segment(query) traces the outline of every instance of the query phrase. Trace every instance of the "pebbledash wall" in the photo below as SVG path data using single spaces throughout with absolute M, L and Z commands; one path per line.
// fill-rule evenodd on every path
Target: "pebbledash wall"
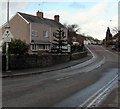
M 71 55 L 69 54 L 55 54 L 39 55 L 10 55 L 9 58 L 9 69 L 12 70 L 19 69 L 32 68 L 43 67 L 50 66 L 62 63 L 67 62 L 71 60 L 80 59 L 86 56 L 87 56 L 87 52 L 81 52 L 79 53 L 75 53 Z M 4 72 L 6 65 L 6 57 L 4 54 L 2 57 L 2 69 Z

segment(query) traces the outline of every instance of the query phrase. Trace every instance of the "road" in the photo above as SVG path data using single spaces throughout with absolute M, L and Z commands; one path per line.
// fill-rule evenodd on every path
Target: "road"
M 78 107 L 83 104 L 86 101 L 99 90 L 103 87 L 115 77 L 118 73 L 118 55 L 111 52 L 107 50 L 100 46 L 94 45 L 89 45 L 88 48 L 91 52 L 93 56 L 94 57 L 90 60 L 72 67 L 60 70 L 50 72 L 37 75 L 24 76 L 20 77 L 8 78 L 3 78 L 2 84 L 3 88 L 3 94 L 2 101 L 3 107 Z

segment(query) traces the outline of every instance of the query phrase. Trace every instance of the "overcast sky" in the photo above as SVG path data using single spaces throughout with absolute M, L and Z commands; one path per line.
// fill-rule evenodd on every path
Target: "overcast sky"
M 65 0 L 68 2 L 64 2 L 64 0 L 59 1 L 57 0 L 34 0 L 34 3 L 33 0 L 18 0 L 16 3 L 15 0 L 10 0 L 10 18 L 16 14 L 16 12 L 22 12 L 30 14 L 35 15 L 38 10 L 43 11 L 44 13 L 44 17 L 53 19 L 54 15 L 60 15 L 60 21 L 63 25 L 64 23 L 71 24 L 76 24 L 78 25 L 80 29 L 79 33 L 85 33 L 85 35 L 89 35 L 95 38 L 97 38 L 101 40 L 105 38 L 106 31 L 108 26 L 111 28 L 116 27 L 118 27 L 118 1 L 120 0 L 107 0 L 101 1 L 103 0 Z M 1 0 L 1 3 L 3 4 L 0 5 L 2 12 L 1 16 L 0 16 L 2 20 L 0 20 L 0 25 L 4 24 L 6 21 L 6 0 Z

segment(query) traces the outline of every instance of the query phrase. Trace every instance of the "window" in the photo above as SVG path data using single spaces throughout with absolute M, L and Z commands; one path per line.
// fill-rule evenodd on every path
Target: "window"
M 43 49 L 48 50 L 49 50 L 49 45 L 48 44 L 44 44 L 43 47 Z
M 32 52 L 33 51 L 37 51 L 37 45 L 36 44 L 32 44 L 31 47 Z
M 43 35 L 44 37 L 48 37 L 48 31 L 43 31 Z
M 38 31 L 34 30 L 32 30 L 32 36 L 38 36 Z

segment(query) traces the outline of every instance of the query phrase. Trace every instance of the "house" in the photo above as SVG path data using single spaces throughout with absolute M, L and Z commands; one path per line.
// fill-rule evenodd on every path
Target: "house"
M 39 12 L 36 12 L 36 16 L 23 13 L 19 12 L 17 12 L 15 16 L 13 16 L 9 22 L 10 28 L 10 30 L 14 37 L 13 39 L 19 39 L 24 41 L 29 44 L 30 44 L 30 48 L 29 53 L 36 53 L 40 50 L 46 50 L 50 51 L 52 47 L 53 39 L 53 35 L 56 31 L 58 28 L 62 28 L 62 29 L 65 33 L 66 37 L 66 39 L 68 35 L 67 30 L 59 21 L 60 18 L 59 15 L 55 15 L 53 21 L 52 19 L 44 18 L 44 14 L 45 13 L 37 11 Z M 2 34 L 3 34 L 5 30 L 5 26 L 3 26 L 2 29 Z
M 120 51 L 120 31 L 117 32 L 119 33 L 117 33 L 113 36 L 113 40 L 115 43 L 117 50 L 118 51 Z
M 85 45 L 87 45 L 91 44 L 91 41 L 89 39 L 85 39 L 84 42 Z
M 119 33 L 116 33 L 113 37 L 113 41 L 116 41 L 114 42 L 119 41 L 120 41 L 120 31 L 117 32 Z
M 74 33 L 76 32 L 69 31 L 68 34 L 68 42 L 70 45 L 74 44 L 72 45 L 77 44 L 81 45 L 84 41 L 86 38 L 86 37 L 80 34 Z
M 86 37 L 80 34 L 78 34 L 76 35 L 77 41 L 78 42 L 80 43 L 80 46 L 84 41 L 86 38 Z

